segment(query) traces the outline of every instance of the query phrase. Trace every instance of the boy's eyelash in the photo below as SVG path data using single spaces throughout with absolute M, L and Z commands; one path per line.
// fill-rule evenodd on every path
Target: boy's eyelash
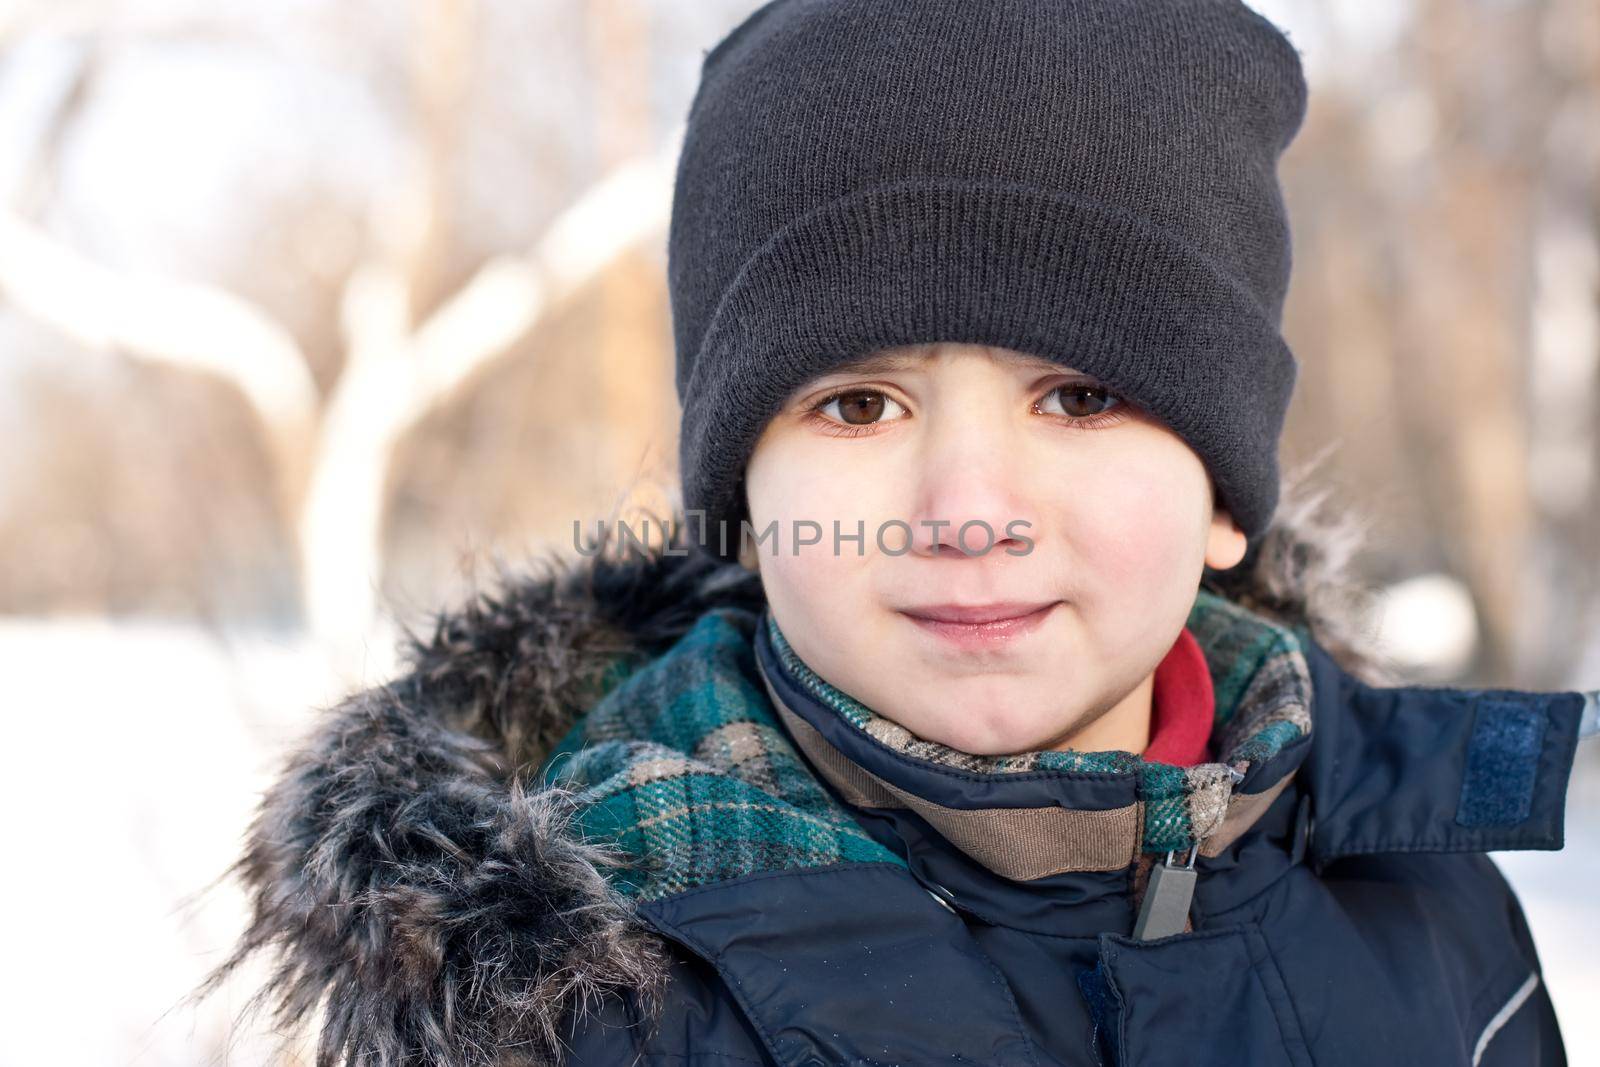
M 885 390 L 863 387 L 856 387 L 835 391 L 808 406 L 804 413 L 806 419 L 822 424 L 827 433 L 841 437 L 854 437 L 873 432 L 878 423 L 858 424 L 841 423 L 821 414 L 821 408 L 843 396 L 864 393 L 888 396 Z M 1070 429 L 1089 431 L 1120 421 L 1127 416 L 1127 408 L 1130 402 L 1114 391 L 1104 390 L 1118 399 L 1118 405 L 1108 411 L 1088 416 L 1077 417 L 1053 416 Z M 1104 389 L 1095 382 L 1075 382 L 1057 383 L 1044 391 L 1034 403 L 1035 408 L 1042 399 L 1054 391 L 1075 386 Z

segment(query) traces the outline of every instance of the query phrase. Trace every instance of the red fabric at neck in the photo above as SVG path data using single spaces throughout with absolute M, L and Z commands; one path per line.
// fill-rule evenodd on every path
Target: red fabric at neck
M 1143 759 L 1180 766 L 1190 766 L 1211 760 L 1209 737 L 1214 724 L 1215 699 L 1210 671 L 1198 641 L 1186 626 L 1169 652 L 1155 669 L 1153 681 L 1151 738 L 1143 754 Z

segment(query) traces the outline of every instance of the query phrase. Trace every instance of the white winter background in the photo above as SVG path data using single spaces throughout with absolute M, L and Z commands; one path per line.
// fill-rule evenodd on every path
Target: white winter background
M 571 525 L 673 500 L 676 416 L 664 271 L 671 170 L 702 53 L 755 6 L 747 0 L 0 0 L 0 702 L 5 861 L 0 893 L 0 1065 L 298 1063 L 306 1053 L 256 1026 L 230 1027 L 255 974 L 196 1006 L 185 996 L 224 954 L 244 915 L 238 887 L 219 879 L 282 752 L 317 709 L 393 670 L 396 635 L 536 553 L 570 551 Z M 1382 593 L 1372 625 L 1417 681 L 1557 690 L 1600 688 L 1600 7 L 1586 0 L 1259 0 L 1302 51 L 1313 90 L 1309 120 L 1281 169 L 1295 232 L 1295 271 L 1284 329 L 1302 367 L 1282 449 L 1286 464 L 1313 463 L 1333 507 L 1361 513 L 1374 533 L 1355 566 Z M 1584 749 L 1572 779 L 1565 851 L 1495 855 L 1522 893 L 1574 1063 L 1600 1063 L 1600 914 L 1600 752 Z

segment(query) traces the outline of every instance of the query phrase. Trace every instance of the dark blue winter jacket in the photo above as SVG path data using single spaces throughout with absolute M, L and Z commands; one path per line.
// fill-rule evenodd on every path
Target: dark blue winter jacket
M 753 873 L 646 902 L 639 911 L 682 955 L 669 994 L 666 1031 L 629 1045 L 640 1028 L 621 1003 L 579 1032 L 573 1064 L 622 1063 L 635 1052 L 647 1063 L 849 1065 L 1293 1064 L 1557 1064 L 1565 1059 L 1538 959 L 1518 902 L 1485 850 L 1561 847 L 1564 794 L 1585 701 L 1582 694 L 1364 685 L 1312 641 L 1308 645 L 1315 730 L 1249 770 L 1235 794 L 1272 799 L 1246 813 L 1248 824 L 1219 856 L 1198 856 L 1190 931 L 1145 942 L 1134 938 L 1133 864 L 1016 881 L 994 872 L 940 832 L 953 810 L 989 822 L 995 834 L 1017 833 L 1001 816 L 1012 809 L 1120 810 L 1137 802 L 1132 781 L 1107 775 L 1033 773 L 978 776 L 900 755 L 845 724 L 788 674 L 758 630 L 758 662 L 779 701 L 860 771 L 930 805 L 920 815 L 913 804 L 855 809 L 858 821 L 907 865 L 855 862 Z

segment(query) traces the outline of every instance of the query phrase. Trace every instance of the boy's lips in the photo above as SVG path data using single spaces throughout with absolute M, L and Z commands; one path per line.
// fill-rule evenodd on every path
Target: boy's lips
M 1014 601 L 981 605 L 932 605 L 916 608 L 901 609 L 902 613 L 922 629 L 960 648 L 974 649 L 992 647 L 1032 631 L 1042 624 L 1059 601 L 1029 602 Z
M 915 618 L 947 623 L 970 624 L 988 623 L 1026 616 L 1051 605 L 1056 601 L 1006 601 L 975 605 L 942 604 L 900 609 Z

